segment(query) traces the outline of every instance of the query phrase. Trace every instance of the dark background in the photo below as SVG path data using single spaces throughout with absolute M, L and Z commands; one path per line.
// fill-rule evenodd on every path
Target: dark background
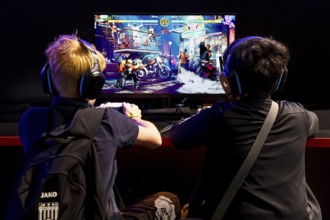
M 327 0 L 258 0 L 254 1 L 244 0 L 165 0 L 156 1 L 148 0 L 105 1 L 95 0 L 87 2 L 64 0 L 33 1 L 21 0 L 0 0 L 1 52 L 0 61 L 1 65 L 0 74 L 0 125 L 1 135 L 17 135 L 17 121 L 21 113 L 30 105 L 48 104 L 49 99 L 42 91 L 39 75 L 41 69 L 46 61 L 44 51 L 53 39 L 61 34 L 70 34 L 78 30 L 79 36 L 90 42 L 94 42 L 94 12 L 135 13 L 213 13 L 218 12 L 237 13 L 236 30 L 237 39 L 249 35 L 271 36 L 289 46 L 292 58 L 288 68 L 289 75 L 285 89 L 280 93 L 276 94 L 274 98 L 300 102 L 307 107 L 318 110 L 322 109 L 321 125 L 322 132 L 329 129 L 328 111 L 323 111 L 323 109 L 330 109 L 329 86 L 330 42 L 330 5 Z M 172 191 L 183 196 L 189 196 L 196 166 L 196 156 L 178 152 L 171 148 L 164 157 L 164 149 L 159 149 L 161 156 L 149 155 L 141 151 L 141 166 L 149 173 L 145 174 L 146 182 L 155 184 L 149 189 L 158 191 L 163 189 Z M 306 160 L 307 179 L 320 202 L 324 212 L 324 219 L 330 219 L 328 211 L 329 203 L 329 148 L 307 149 Z M 1 147 L 0 158 L 1 187 L 0 194 L 0 217 L 5 206 L 5 200 L 22 153 L 21 147 Z M 125 160 L 119 171 L 131 176 L 136 165 L 130 167 L 125 155 Z M 154 166 L 150 161 L 159 161 L 158 165 Z
M 330 105 L 328 84 L 330 39 L 329 28 L 330 28 L 329 7 L 327 1 L 321 0 L 273 0 L 269 1 L 259 0 L 255 1 L 241 0 L 196 1 L 190 0 L 166 0 L 157 1 L 147 0 L 135 1 L 131 0 L 121 1 L 104 1 L 96 0 L 87 2 L 62 0 L 42 1 L 26 1 L 2 0 L 0 17 L 1 27 L 1 39 L 2 45 L 0 95 L 2 104 L 13 103 L 28 103 L 33 105 L 48 102 L 47 96 L 43 94 L 39 80 L 39 73 L 46 60 L 43 53 L 49 43 L 60 34 L 70 34 L 78 30 L 79 36 L 93 43 L 94 12 L 135 13 L 205 13 L 224 12 L 237 13 L 236 36 L 238 38 L 248 35 L 272 36 L 288 45 L 291 51 L 292 58 L 289 67 L 289 75 L 285 89 L 274 98 L 284 98 L 291 101 L 298 101 L 307 106 L 326 107 Z

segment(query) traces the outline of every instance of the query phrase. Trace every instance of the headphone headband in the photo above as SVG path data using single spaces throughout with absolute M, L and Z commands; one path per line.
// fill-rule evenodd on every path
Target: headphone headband
M 95 48 L 88 42 L 82 39 L 78 38 L 78 42 L 79 40 L 80 45 L 85 47 L 91 52 L 95 54 L 96 54 Z
M 260 36 L 249 36 L 244 38 L 243 38 L 234 43 L 230 49 L 226 58 L 226 61 L 224 67 L 224 71 L 229 75 L 231 71 L 229 69 L 230 60 L 231 56 L 239 45 L 240 45 L 244 42 L 249 41 L 247 40 L 261 38 Z

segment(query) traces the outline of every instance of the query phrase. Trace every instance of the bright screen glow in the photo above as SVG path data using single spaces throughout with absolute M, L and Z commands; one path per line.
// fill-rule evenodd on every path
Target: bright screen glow
M 235 28 L 236 16 L 232 14 L 195 15 L 168 15 L 164 14 L 152 15 L 140 14 L 136 15 L 128 14 L 94 13 L 95 46 L 106 58 L 107 66 L 104 72 L 106 81 L 102 91 L 102 95 L 111 94 L 160 94 L 164 95 L 179 94 L 225 94 L 219 79 L 219 75 L 222 69 L 222 56 L 225 49 L 235 38 Z M 202 59 L 200 44 L 205 38 L 205 45 L 210 44 L 209 61 Z M 185 65 L 180 63 L 179 54 L 186 49 L 187 61 Z

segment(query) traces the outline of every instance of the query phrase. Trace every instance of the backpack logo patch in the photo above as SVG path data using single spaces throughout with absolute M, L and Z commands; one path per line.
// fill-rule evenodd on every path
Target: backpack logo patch
M 38 220 L 58 220 L 59 208 L 59 203 L 57 202 L 50 202 L 46 203 L 39 203 L 38 216 Z
M 41 194 L 41 198 L 56 198 L 57 196 L 57 192 L 56 191 L 54 192 L 42 192 Z

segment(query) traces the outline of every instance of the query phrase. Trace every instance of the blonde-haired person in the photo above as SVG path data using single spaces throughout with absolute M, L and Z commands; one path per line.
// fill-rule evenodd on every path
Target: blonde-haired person
M 97 64 L 100 72 L 101 72 L 106 68 L 106 63 L 103 55 L 98 51 L 94 47 L 94 46 L 79 38 L 75 35 L 62 35 L 57 38 L 57 40 L 50 44 L 48 48 L 46 49 L 45 54 L 47 58 L 47 62 L 49 69 L 51 73 L 51 78 L 54 85 L 60 96 L 67 97 L 80 97 L 79 92 L 80 91 L 76 89 L 79 85 L 80 79 L 84 72 L 88 71 L 94 67 L 94 56 L 97 60 Z
M 48 77 L 46 86 L 43 79 L 44 90 L 48 93 L 52 95 L 52 100 L 51 105 L 54 111 L 52 128 L 58 127 L 67 123 L 78 109 L 92 107 L 103 85 L 102 73 L 106 65 L 104 56 L 94 48 L 94 46 L 74 35 L 62 35 L 49 45 L 45 52 L 47 59 L 47 63 L 42 73 L 42 77 Z M 150 148 L 156 148 L 162 145 L 161 135 L 153 123 L 142 119 L 141 111 L 137 105 L 122 102 L 122 113 L 113 108 L 106 108 L 101 124 L 93 140 L 95 144 L 98 155 L 107 205 L 108 214 L 112 213 L 110 219 L 120 219 L 122 218 L 116 202 L 113 189 L 117 171 L 116 152 L 118 148 L 129 148 L 136 144 Z M 30 109 L 23 114 L 19 124 L 20 135 L 25 152 L 27 152 L 33 141 L 41 137 L 45 132 L 48 117 L 43 117 L 35 111 Z

